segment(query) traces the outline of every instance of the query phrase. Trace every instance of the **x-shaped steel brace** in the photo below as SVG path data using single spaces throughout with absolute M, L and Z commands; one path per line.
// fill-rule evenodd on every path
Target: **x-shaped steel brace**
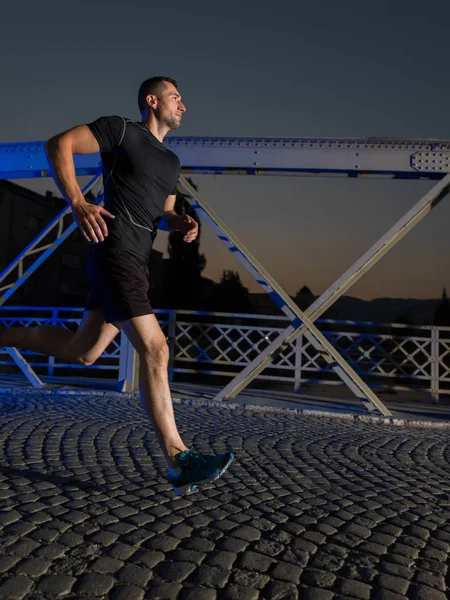
M 219 238 L 235 255 L 239 261 L 263 288 L 291 321 L 290 325 L 274 340 L 248 365 L 216 395 L 215 400 L 232 399 L 274 360 L 275 356 L 301 335 L 305 336 L 324 360 L 337 374 L 369 411 L 378 410 L 384 417 L 393 415 L 316 327 L 314 323 L 329 307 L 353 285 L 393 247 L 447 195 L 450 185 L 450 173 L 442 179 L 380 239 L 303 313 L 243 244 L 237 238 L 220 218 L 184 177 L 180 177 L 180 183 L 194 200 L 193 207 L 216 233 Z

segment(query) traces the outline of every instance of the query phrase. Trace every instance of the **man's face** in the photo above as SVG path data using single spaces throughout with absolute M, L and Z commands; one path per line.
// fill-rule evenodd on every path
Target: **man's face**
M 181 100 L 181 96 L 175 86 L 171 83 L 167 82 L 163 82 L 160 90 L 157 95 L 157 105 L 155 110 L 155 114 L 157 118 L 171 129 L 177 129 L 180 125 L 182 116 L 186 109 Z

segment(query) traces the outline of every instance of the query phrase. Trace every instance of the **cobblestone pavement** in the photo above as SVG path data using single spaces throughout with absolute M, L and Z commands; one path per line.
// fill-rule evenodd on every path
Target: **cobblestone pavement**
M 0 526 L 2 530 L 0 550 L 0 597 L 10 600 L 58 598 L 132 600 L 147 598 L 190 600 L 317 599 L 446 600 L 450 586 L 447 563 L 450 546 L 449 430 L 399 427 L 283 412 L 274 413 L 203 406 L 175 406 L 178 423 L 187 443 L 202 452 L 219 452 L 232 447 L 238 456 L 230 472 L 213 488 L 185 499 L 176 499 L 165 480 L 164 460 L 137 399 L 130 395 L 55 395 L 20 392 L 1 396 Z

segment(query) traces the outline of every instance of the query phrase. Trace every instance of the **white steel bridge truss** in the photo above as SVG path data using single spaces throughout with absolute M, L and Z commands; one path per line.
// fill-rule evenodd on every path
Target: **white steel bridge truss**
M 302 334 L 332 369 L 336 372 L 368 410 L 376 410 L 388 417 L 390 412 L 313 323 L 321 315 L 392 248 L 446 196 L 450 187 L 450 141 L 436 140 L 348 139 L 184 138 L 171 137 L 166 145 L 178 155 L 183 166 L 180 184 L 192 198 L 194 208 L 291 321 L 290 325 L 274 340 L 236 377 L 215 397 L 221 400 L 233 398 L 273 361 L 289 345 Z M 187 173 L 262 175 L 371 177 L 438 180 L 436 185 L 305 311 L 301 311 L 292 300 L 184 177 Z M 74 222 L 64 228 L 63 220 L 71 210 L 67 209 L 55 218 L 41 233 L 0 275 L 0 306 L 4 304 L 14 292 L 67 237 L 75 227 Z M 42 141 L 27 143 L 0 144 L 0 177 L 7 179 L 51 176 Z M 101 177 L 100 155 L 75 156 L 76 175 L 90 175 L 94 178 L 83 191 L 87 192 Z M 133 384 L 136 370 L 134 354 L 124 345 L 123 350 L 124 359 L 119 378 L 123 390 Z M 16 349 L 8 350 L 33 385 L 43 385 L 38 377 Z M 35 261 L 24 269 L 24 260 Z M 103 199 L 98 191 L 96 203 Z M 47 241 L 50 235 L 54 237 L 52 242 Z

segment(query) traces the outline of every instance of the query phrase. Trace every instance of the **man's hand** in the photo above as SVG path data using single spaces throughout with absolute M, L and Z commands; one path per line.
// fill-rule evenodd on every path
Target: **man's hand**
M 103 242 L 108 233 L 107 225 L 102 215 L 112 219 L 116 218 L 111 213 L 102 207 L 83 201 L 72 206 L 72 210 L 73 216 L 85 239 L 96 243 Z
M 180 217 L 181 221 L 178 227 L 178 231 L 184 234 L 183 241 L 190 243 L 196 239 L 198 234 L 198 223 L 193 218 L 186 214 Z

